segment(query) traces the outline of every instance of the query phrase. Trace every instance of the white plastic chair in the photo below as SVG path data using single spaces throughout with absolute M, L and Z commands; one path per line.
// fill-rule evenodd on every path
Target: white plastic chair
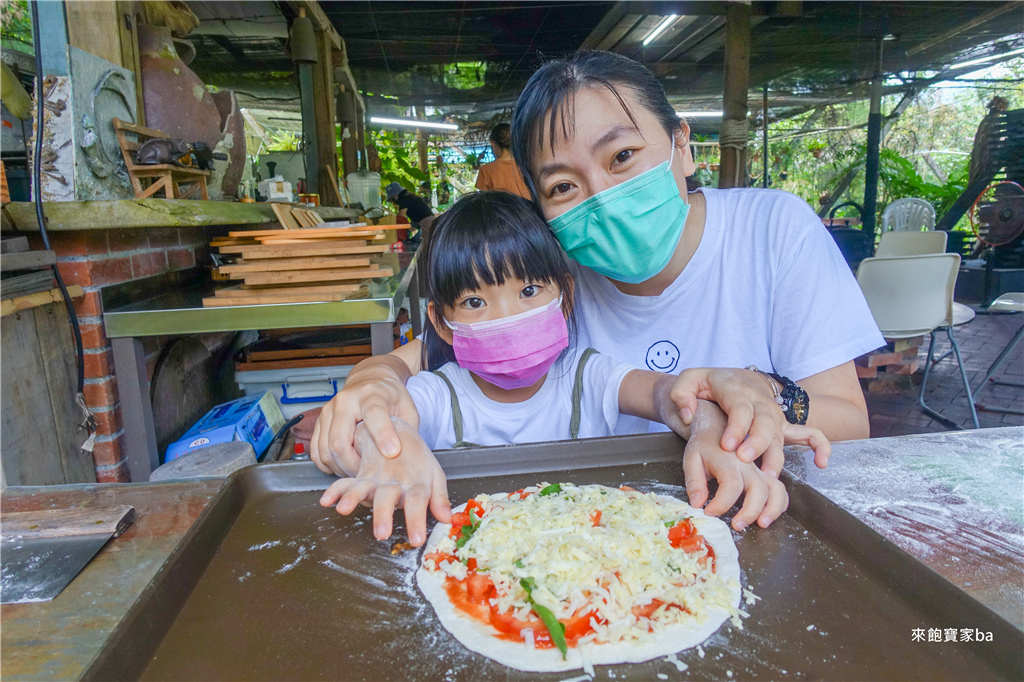
M 942 231 L 913 232 L 907 231 L 891 231 L 882 233 L 878 246 L 875 253 L 875 257 L 887 257 L 938 254 L 945 253 L 948 234 Z
M 934 229 L 936 218 L 935 209 L 930 203 L 922 199 L 914 198 L 903 198 L 890 203 L 882 213 L 882 234 L 891 230 L 896 231 L 912 231 L 916 232 L 924 230 L 930 231 Z
M 992 378 L 1005 362 L 1011 353 L 1024 337 L 1024 323 L 999 354 L 974 392 L 975 400 L 983 389 L 992 384 L 1016 387 L 1024 387 L 1024 383 L 1003 380 L 997 381 Z M 987 310 L 994 312 L 1019 312 L 1024 313 L 1024 292 L 1013 292 L 1004 294 L 995 300 Z M 1024 411 L 1018 408 L 1000 408 L 976 403 L 977 408 L 987 411 L 1001 413 L 1023 415 Z
M 946 331 L 958 364 L 974 427 L 980 428 L 972 394 L 958 345 L 953 334 L 953 297 L 960 261 L 959 254 L 938 254 L 865 259 L 858 268 L 857 279 L 883 336 L 887 339 L 904 339 L 929 334 L 930 340 L 919 398 L 919 404 L 924 412 L 951 428 L 960 429 L 959 425 L 930 408 L 924 400 L 933 357 L 936 331 Z

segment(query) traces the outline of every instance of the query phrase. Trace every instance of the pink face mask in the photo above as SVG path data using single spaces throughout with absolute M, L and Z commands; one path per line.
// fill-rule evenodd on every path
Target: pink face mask
M 471 324 L 445 321 L 453 333 L 453 347 L 459 365 L 504 390 L 510 390 L 530 386 L 546 374 L 563 349 L 568 348 L 568 329 L 559 298 L 545 306 L 513 316 Z

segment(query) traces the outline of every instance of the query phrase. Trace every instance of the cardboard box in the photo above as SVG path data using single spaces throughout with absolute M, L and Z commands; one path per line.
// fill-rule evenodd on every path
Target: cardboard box
M 258 457 L 265 450 L 279 429 L 284 426 L 285 420 L 275 397 L 269 390 L 258 394 L 247 396 L 215 407 L 196 423 L 178 440 L 167 447 L 165 461 L 169 462 L 183 455 L 208 445 L 236 441 L 244 441 L 251 444 Z

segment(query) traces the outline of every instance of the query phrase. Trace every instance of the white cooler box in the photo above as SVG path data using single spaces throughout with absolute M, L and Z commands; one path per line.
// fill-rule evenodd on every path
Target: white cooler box
M 334 396 L 344 385 L 345 379 L 354 365 L 336 365 L 332 366 L 271 370 L 235 371 L 236 382 L 246 395 L 257 394 L 267 390 L 271 391 L 277 399 L 282 413 L 286 420 L 302 412 L 322 406 Z

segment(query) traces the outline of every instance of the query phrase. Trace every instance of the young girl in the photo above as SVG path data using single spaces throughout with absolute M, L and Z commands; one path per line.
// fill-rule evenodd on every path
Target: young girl
M 728 466 L 745 467 L 743 475 L 762 477 L 766 496 L 750 495 L 733 522 L 738 531 L 758 519 L 771 523 L 789 504 L 780 481 L 719 448 L 726 420 L 716 405 L 701 402 L 690 428 L 683 424 L 671 396 L 675 375 L 637 369 L 575 344 L 574 285 L 566 258 L 550 229 L 526 199 L 504 192 L 481 192 L 463 197 L 437 221 L 428 256 L 427 311 L 431 323 L 425 331 L 425 366 L 438 369 L 411 377 L 406 385 L 418 411 L 418 423 L 412 424 L 423 443 L 391 460 L 364 451 L 357 476 L 335 482 L 320 500 L 323 506 L 337 505 L 339 513 L 349 514 L 358 503 L 373 498 L 375 534 L 381 539 L 390 536 L 392 511 L 399 502 L 405 506 L 411 544 L 425 541 L 425 489 L 434 489 L 434 515 L 444 521 L 447 496 L 437 495 L 444 479 L 428 450 L 600 437 L 624 433 L 619 422 L 621 414 L 665 424 L 688 440 L 687 450 L 695 449 L 704 468 L 687 470 L 688 477 Z M 807 427 L 793 427 L 786 437 L 821 448 L 827 446 L 821 433 Z

